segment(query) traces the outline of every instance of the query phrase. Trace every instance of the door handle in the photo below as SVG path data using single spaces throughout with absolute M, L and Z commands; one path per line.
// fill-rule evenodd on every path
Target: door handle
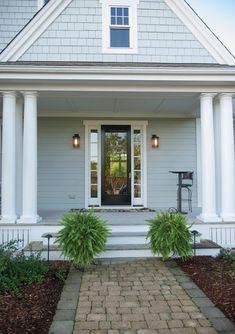
M 130 180 L 131 178 L 131 172 L 129 172 L 129 176 L 128 176 Z

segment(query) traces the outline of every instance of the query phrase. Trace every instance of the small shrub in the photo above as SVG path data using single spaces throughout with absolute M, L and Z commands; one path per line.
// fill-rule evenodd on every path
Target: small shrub
M 91 264 L 95 256 L 99 255 L 105 248 L 109 231 L 105 221 L 103 220 L 91 210 L 87 212 L 73 212 L 64 216 L 63 217 L 61 223 L 64 227 L 60 230 L 56 242 L 63 247 L 63 254 L 73 261 L 74 264 L 83 266 L 89 264 Z
M 235 251 L 231 249 L 222 249 L 219 254 L 218 257 L 226 260 L 230 262 L 231 262 L 232 268 L 228 273 L 231 278 L 235 280 Z
M 30 254 L 32 255 L 26 257 L 23 252 L 17 252 L 16 242 L 11 242 L 5 245 L 0 246 L 0 295 L 8 293 L 19 295 L 19 287 L 24 284 L 33 283 L 31 282 L 39 281 L 43 279 L 46 272 L 48 272 L 49 268 L 47 263 L 41 260 L 41 255 L 39 252 Z
M 184 259 L 188 258 L 192 256 L 192 245 L 191 247 L 192 236 L 188 226 L 186 218 L 180 213 L 176 213 L 160 212 L 157 216 L 151 219 L 147 220 L 150 224 L 149 231 L 146 238 L 150 240 L 150 247 L 153 254 L 161 254 L 164 260 L 168 259 L 172 254 L 176 254 Z

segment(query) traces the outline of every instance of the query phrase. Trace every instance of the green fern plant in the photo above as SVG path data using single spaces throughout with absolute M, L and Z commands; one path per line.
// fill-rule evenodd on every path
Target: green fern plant
M 63 254 L 67 257 L 76 265 L 83 266 L 92 263 L 93 259 L 103 251 L 104 251 L 109 233 L 109 229 L 104 220 L 103 220 L 91 210 L 87 212 L 73 212 L 63 216 L 61 223 L 63 227 L 59 232 L 57 237 L 56 242 L 63 247 Z
M 147 220 L 150 224 L 149 231 L 147 235 L 147 239 L 149 239 L 150 248 L 154 255 L 161 254 L 164 260 L 168 259 L 172 254 L 176 254 L 184 259 L 188 258 L 192 256 L 192 236 L 190 232 L 188 227 L 186 218 L 180 213 L 176 213 L 160 212 L 157 216 L 151 219 Z

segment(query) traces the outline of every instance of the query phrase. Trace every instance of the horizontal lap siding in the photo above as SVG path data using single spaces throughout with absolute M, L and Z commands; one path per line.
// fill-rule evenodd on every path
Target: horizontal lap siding
M 85 187 L 85 154 L 84 141 L 85 137 L 84 128 L 82 121 L 76 118 L 39 118 L 39 125 L 38 162 L 38 201 L 39 209 L 56 209 L 67 210 L 65 209 L 84 207 L 85 197 L 84 191 Z M 196 142 L 195 119 L 150 119 L 147 128 L 147 203 L 148 207 L 167 208 L 171 206 L 176 206 L 176 192 L 177 176 L 169 173 L 170 170 L 184 169 L 196 171 Z M 81 149 L 74 149 L 71 144 L 71 140 L 74 133 L 79 133 L 81 138 Z M 160 147 L 156 149 L 151 149 L 151 138 L 152 134 L 157 134 L 160 138 Z M 193 206 L 196 206 L 196 177 L 193 189 Z
M 148 206 L 162 208 L 176 207 L 177 175 L 169 173 L 170 170 L 191 170 L 196 172 L 196 140 L 195 119 L 179 119 L 175 120 L 169 119 L 159 119 L 157 120 L 150 120 L 147 131 L 148 144 L 147 149 L 147 196 Z M 150 142 L 152 134 L 157 134 L 160 138 L 160 147 L 156 149 L 151 148 L 151 142 Z M 196 206 L 196 190 L 196 178 L 195 180 L 193 190 L 193 206 Z
M 84 207 L 84 177 L 85 173 L 84 166 L 85 162 L 84 143 L 84 127 L 81 120 L 69 118 L 41 118 L 39 121 L 38 157 L 38 203 L 39 209 L 59 209 L 63 210 L 80 207 Z M 72 137 L 74 133 L 79 133 L 81 137 L 81 146 L 79 150 L 72 147 Z

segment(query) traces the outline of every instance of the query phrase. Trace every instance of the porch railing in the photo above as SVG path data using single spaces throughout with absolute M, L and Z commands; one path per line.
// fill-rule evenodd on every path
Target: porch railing
M 235 227 L 212 227 L 214 228 L 210 228 L 210 239 L 216 243 L 223 247 L 232 248 L 234 248 L 235 246 Z
M 23 248 L 27 245 L 29 244 L 30 238 L 30 230 L 28 229 L 0 229 L 0 245 L 8 243 L 12 241 L 16 241 L 16 244 L 17 248 Z

